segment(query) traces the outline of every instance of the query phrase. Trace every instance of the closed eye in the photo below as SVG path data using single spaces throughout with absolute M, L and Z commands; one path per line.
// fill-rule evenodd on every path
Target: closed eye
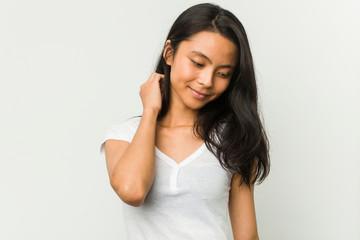
M 191 60 L 196 66 L 201 67 L 204 65 L 202 64 L 201 64 L 193 60 Z

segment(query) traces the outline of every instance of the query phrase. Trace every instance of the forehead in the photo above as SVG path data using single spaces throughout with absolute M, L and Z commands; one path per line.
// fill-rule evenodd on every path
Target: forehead
M 229 64 L 234 64 L 237 58 L 238 54 L 238 50 L 236 45 L 230 40 L 221 35 L 221 34 L 208 31 L 203 31 L 193 35 L 187 40 L 181 42 L 179 47 L 179 51 L 180 51 L 184 54 L 197 55 L 201 56 L 195 52 L 200 52 L 208 57 L 215 62 L 219 62 Z

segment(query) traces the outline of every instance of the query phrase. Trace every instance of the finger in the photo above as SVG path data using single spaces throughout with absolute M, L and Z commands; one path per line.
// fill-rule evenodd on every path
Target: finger
M 157 80 L 160 81 L 160 80 L 164 80 L 164 75 L 162 74 L 158 74 L 157 76 Z
M 158 76 L 156 72 L 154 72 L 150 75 L 149 80 L 150 81 L 154 81 L 158 80 L 159 77 Z
M 162 79 L 166 76 L 163 74 L 158 74 L 158 76 Z
M 153 72 L 150 77 L 151 81 L 152 80 L 156 79 L 156 73 Z

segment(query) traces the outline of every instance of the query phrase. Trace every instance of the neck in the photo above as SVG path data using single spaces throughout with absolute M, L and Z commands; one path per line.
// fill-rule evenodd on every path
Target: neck
M 197 117 L 197 110 L 192 109 L 180 104 L 172 104 L 170 103 L 168 112 L 167 113 L 162 120 L 157 123 L 159 126 L 168 127 L 178 127 L 193 126 L 194 123 Z

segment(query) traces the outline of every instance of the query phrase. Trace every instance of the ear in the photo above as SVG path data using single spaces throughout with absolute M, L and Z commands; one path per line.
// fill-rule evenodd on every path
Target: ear
M 169 40 L 167 40 L 165 44 L 164 50 L 163 52 L 163 56 L 165 60 L 166 64 L 171 66 L 173 63 L 173 52 L 174 52 L 172 47 L 171 46 L 171 41 Z

